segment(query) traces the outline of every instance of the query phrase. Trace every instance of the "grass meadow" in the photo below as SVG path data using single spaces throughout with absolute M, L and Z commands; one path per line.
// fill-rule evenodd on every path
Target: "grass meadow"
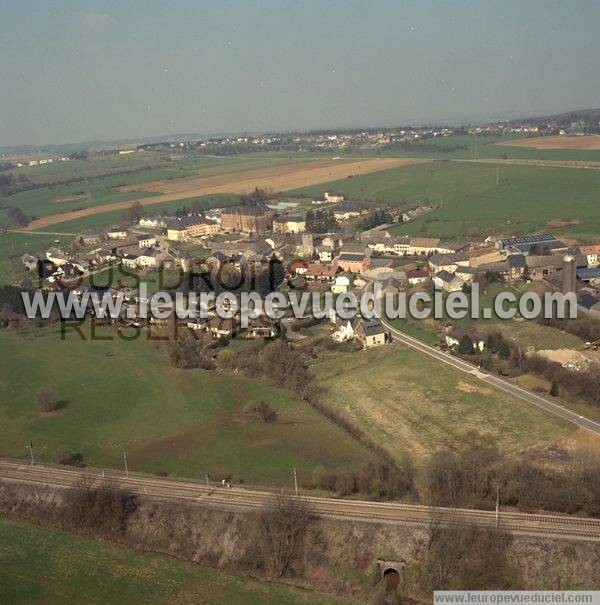
M 567 423 L 508 395 L 481 384 L 475 379 L 459 373 L 422 353 L 395 345 L 358 353 L 341 353 L 314 364 L 320 395 L 334 409 L 362 427 L 372 438 L 400 460 L 407 453 L 412 456 L 418 470 L 433 451 L 446 446 L 455 447 L 467 442 L 472 432 L 486 436 L 497 443 L 500 449 L 508 455 L 534 447 L 548 447 L 559 444 L 566 445 L 581 432 Z
M 350 601 L 304 589 L 269 582 L 235 573 L 217 570 L 165 555 L 148 552 L 142 553 L 100 539 L 78 534 L 73 534 L 0 515 L 0 601 L 5 605 L 55 605 L 70 603 L 140 605 L 144 604 L 217 605 L 224 603 L 231 605 L 279 605 L 283 603 L 294 605 L 324 605 L 328 603 L 350 603 Z
M 434 164 L 407 166 L 296 190 L 293 194 L 311 197 L 329 189 L 341 192 L 353 199 L 385 202 L 406 208 L 421 204 L 437 205 L 437 209 L 393 230 L 398 234 L 427 235 L 451 238 L 460 237 L 475 238 L 493 234 L 523 234 L 546 229 L 549 220 L 579 220 L 579 224 L 550 229 L 558 235 L 592 241 L 597 238 L 600 231 L 600 170 L 538 166 L 481 164 L 466 162 L 435 162 Z M 496 181 L 497 166 L 499 170 L 498 184 Z
M 162 346 L 145 338 L 126 342 L 118 338 L 116 330 L 108 327 L 98 328 L 97 337 L 113 340 L 82 340 L 72 331 L 63 342 L 57 327 L 0 332 L 0 347 L 7 353 L 0 358 L 0 425 L 2 429 L 0 457 L 24 458 L 27 453 L 23 445 L 31 440 L 39 460 L 56 461 L 59 450 L 64 447 L 83 453 L 87 465 L 121 469 L 124 450 L 131 470 L 204 479 L 206 472 L 216 479 L 231 475 L 236 482 L 281 486 L 291 485 L 293 467 L 297 468 L 300 480 L 310 477 L 314 467 L 322 463 L 337 468 L 358 468 L 368 457 L 368 452 L 290 392 L 265 381 L 225 372 L 172 369 Z M 268 401 L 279 413 L 278 422 L 266 424 L 248 417 L 243 411 L 247 402 Z M 48 414 L 39 412 L 34 401 L 36 391 L 42 387 L 50 388 L 62 402 L 61 409 Z

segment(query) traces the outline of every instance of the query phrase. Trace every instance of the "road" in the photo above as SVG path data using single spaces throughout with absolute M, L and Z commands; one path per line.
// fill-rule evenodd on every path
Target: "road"
M 499 511 L 498 519 L 493 511 L 431 507 L 393 502 L 379 502 L 300 496 L 314 515 L 344 521 L 355 521 L 426 528 L 435 523 L 446 525 L 462 524 L 493 528 L 520 535 L 577 540 L 600 541 L 600 519 L 567 516 Z M 277 499 L 277 493 L 263 491 L 209 486 L 203 484 L 130 473 L 129 476 L 113 471 L 105 475 L 99 470 L 82 470 L 63 467 L 35 466 L 20 462 L 0 460 L 0 484 L 18 482 L 60 489 L 76 487 L 85 479 L 99 485 L 106 480 L 131 493 L 150 498 L 211 507 L 220 510 L 242 512 L 259 511 Z
M 480 370 L 459 358 L 424 343 L 396 329 L 387 322 L 382 320 L 382 322 L 390 332 L 394 339 L 408 346 L 418 350 L 460 371 L 475 377 L 487 384 L 502 390 L 508 393 L 567 421 L 577 425 L 600 436 L 600 423 L 582 416 L 562 406 L 530 392 L 499 377 Z

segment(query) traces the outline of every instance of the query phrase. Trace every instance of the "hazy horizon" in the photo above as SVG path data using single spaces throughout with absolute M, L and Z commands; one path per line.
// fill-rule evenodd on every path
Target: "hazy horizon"
M 600 43 L 595 31 L 600 17 L 600 5 L 586 0 L 570 6 L 555 1 L 509 2 L 394 2 L 386 0 L 370 6 L 357 2 L 241 2 L 213 3 L 178 2 L 160 6 L 139 2 L 129 3 L 57 0 L 51 7 L 26 1 L 5 8 L 0 30 L 0 72 L 6 85 L 0 98 L 0 147 L 59 144 L 175 136 L 184 133 L 280 132 L 412 124 L 472 122 L 558 113 L 597 106 L 600 88 L 594 69 Z

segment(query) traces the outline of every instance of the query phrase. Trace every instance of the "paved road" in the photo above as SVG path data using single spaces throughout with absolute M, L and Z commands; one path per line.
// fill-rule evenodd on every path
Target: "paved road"
M 600 541 L 600 519 L 567 516 L 500 511 L 497 518 L 495 511 L 432 507 L 394 502 L 376 502 L 300 496 L 314 515 L 343 521 L 372 523 L 418 527 L 426 529 L 433 523 L 444 525 L 460 524 L 499 529 L 513 534 L 572 540 Z M 87 485 L 94 484 L 99 485 L 107 481 L 121 489 L 144 497 L 214 508 L 219 510 L 234 511 L 243 513 L 259 511 L 275 501 L 277 497 L 276 493 L 264 491 L 209 486 L 199 483 L 130 473 L 129 476 L 113 471 L 105 475 L 96 469 L 81 470 L 66 467 L 32 466 L 23 462 L 0 460 L 0 484 L 19 483 L 42 486 L 48 489 L 61 489 L 77 487 L 85 479 Z
M 600 435 L 600 423 L 577 414 L 562 406 L 530 392 L 499 377 L 477 369 L 472 365 L 458 358 L 424 343 L 394 328 L 388 322 L 383 321 L 395 340 L 420 351 L 456 369 L 479 379 L 485 383 L 500 389 L 548 412 L 590 431 Z

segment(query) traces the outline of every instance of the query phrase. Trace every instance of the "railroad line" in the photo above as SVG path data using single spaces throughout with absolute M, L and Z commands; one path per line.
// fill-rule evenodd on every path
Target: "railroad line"
M 499 513 L 497 518 L 495 511 L 468 509 L 433 507 L 395 502 L 376 502 L 308 496 L 300 496 L 314 515 L 330 519 L 427 528 L 433 523 L 445 526 L 466 525 L 498 529 L 518 535 L 522 535 L 561 539 L 600 541 L 600 519 L 544 514 L 532 514 L 508 511 Z M 112 482 L 119 488 L 140 496 L 168 501 L 176 501 L 228 511 L 247 512 L 260 511 L 277 499 L 277 493 L 252 489 L 215 487 L 192 482 L 134 474 L 126 475 L 117 471 L 103 472 L 94 469 L 82 470 L 39 465 L 33 466 L 23 463 L 0 460 L 0 482 L 18 482 L 63 489 L 76 487 L 85 481 L 92 485 L 99 485 L 105 482 Z

